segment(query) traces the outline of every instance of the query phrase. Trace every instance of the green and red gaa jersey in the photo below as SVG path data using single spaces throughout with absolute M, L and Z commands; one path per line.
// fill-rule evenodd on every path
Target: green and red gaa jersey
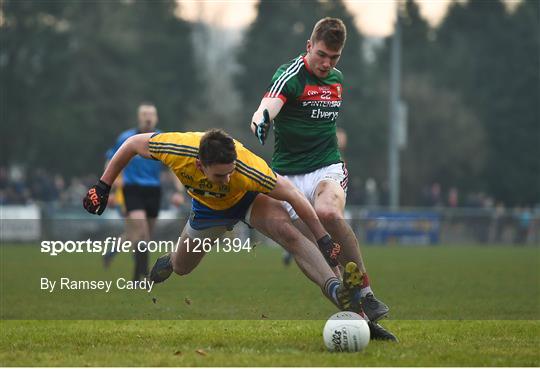
M 307 173 L 325 166 L 341 162 L 336 135 L 336 121 L 342 101 L 342 87 L 343 77 L 341 72 L 334 68 L 330 72 L 326 78 L 321 80 L 312 73 L 303 55 L 301 55 L 290 62 L 279 67 L 272 79 L 272 83 L 267 90 L 264 97 L 279 98 L 283 100 L 284 104 L 280 112 L 275 118 L 274 134 L 275 138 L 274 153 L 272 159 L 272 169 L 281 174 L 298 174 Z

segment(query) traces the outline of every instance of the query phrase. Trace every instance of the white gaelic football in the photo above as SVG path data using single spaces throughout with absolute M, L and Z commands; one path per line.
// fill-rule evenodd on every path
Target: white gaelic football
M 366 320 L 356 313 L 347 311 L 343 311 L 332 315 L 327 321 L 323 330 L 323 336 L 324 342 L 329 351 L 346 352 L 355 352 L 363 350 L 368 344 L 370 339 L 370 331 Z

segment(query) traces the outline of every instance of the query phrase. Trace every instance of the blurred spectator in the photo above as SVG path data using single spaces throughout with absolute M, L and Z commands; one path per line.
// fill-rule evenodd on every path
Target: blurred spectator
M 361 179 L 358 175 L 350 178 L 348 185 L 347 196 L 347 200 L 348 204 L 357 206 L 363 204 L 363 188 Z
M 82 199 L 85 195 L 87 191 L 87 187 L 80 178 L 75 177 L 71 179 L 69 187 L 67 187 L 62 197 L 63 202 L 67 205 L 73 205 L 80 206 Z
M 424 204 L 422 205 L 429 207 L 439 207 L 443 206 L 443 203 L 441 191 L 441 185 L 437 182 L 433 182 L 429 188 L 425 188 L 423 192 Z
M 0 176 L 1 178 L 0 197 L 1 203 L 6 205 L 21 204 L 27 204 L 31 200 L 30 192 L 27 186 L 24 171 L 19 166 L 14 166 L 7 170 L 6 168 L 2 168 Z
M 482 192 L 474 192 L 468 194 L 466 199 L 465 204 L 468 207 L 480 208 L 493 207 L 494 203 L 493 199 L 492 199 Z
M 498 202 L 495 207 L 493 214 L 491 234 L 490 241 L 496 243 L 500 243 L 502 240 L 502 235 L 505 225 L 505 216 L 506 210 L 503 202 Z
M 64 178 L 60 174 L 56 174 L 54 177 L 54 182 L 53 180 L 56 196 L 55 200 L 59 199 L 65 191 L 66 187 Z
M 347 135 L 346 131 L 343 128 L 339 127 L 336 130 L 336 134 L 338 147 L 343 159 L 347 146 Z
M 57 186 L 62 186 L 63 180 L 60 178 L 57 180 L 56 176 L 51 175 L 49 172 L 42 168 L 37 168 L 34 172 L 29 181 L 32 198 L 38 201 L 47 202 L 52 202 L 58 200 L 60 196 L 60 191 L 64 189 Z
M 528 239 L 529 233 L 531 226 L 532 214 L 531 209 L 527 206 L 521 208 L 516 208 L 515 215 L 517 219 L 517 230 L 516 234 L 515 243 L 520 244 L 526 244 Z
M 380 191 L 380 205 L 385 206 L 389 206 L 390 202 L 390 193 L 389 182 L 386 180 L 382 182 L 382 185 Z
M 5 167 L 0 167 L 0 204 L 4 204 L 6 201 L 7 192 L 8 186 L 8 178 L 7 171 Z
M 447 202 L 448 207 L 454 208 L 458 207 L 459 203 L 459 200 L 458 189 L 454 187 L 453 187 L 449 190 L 448 195 L 448 204 Z
M 369 207 L 374 207 L 379 205 L 379 194 L 376 181 L 372 178 L 368 178 L 366 181 L 365 186 L 365 205 Z

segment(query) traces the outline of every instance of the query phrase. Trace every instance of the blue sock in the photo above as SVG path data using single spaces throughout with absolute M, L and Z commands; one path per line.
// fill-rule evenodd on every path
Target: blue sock
M 339 303 L 337 295 L 338 288 L 340 287 L 341 283 L 339 279 L 335 277 L 332 277 L 327 280 L 324 285 L 323 290 L 324 294 L 337 306 L 339 307 Z

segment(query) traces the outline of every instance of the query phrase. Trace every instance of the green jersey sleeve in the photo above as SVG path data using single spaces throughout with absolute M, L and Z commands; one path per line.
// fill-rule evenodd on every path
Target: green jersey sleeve
M 279 98 L 285 102 L 289 99 L 295 99 L 302 94 L 301 87 L 297 77 L 298 73 L 303 65 L 303 59 L 301 55 L 292 61 L 279 67 L 273 76 L 271 83 L 267 89 L 264 97 Z

